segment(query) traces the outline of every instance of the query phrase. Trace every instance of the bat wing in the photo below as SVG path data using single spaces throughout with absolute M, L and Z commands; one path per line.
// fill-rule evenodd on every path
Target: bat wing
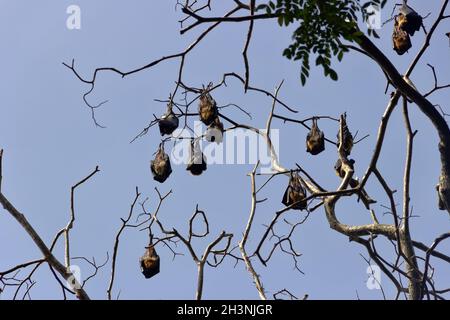
M 287 187 L 282 199 L 282 203 L 286 206 L 289 206 L 290 204 L 290 199 L 289 195 L 290 191 L 290 186 Z

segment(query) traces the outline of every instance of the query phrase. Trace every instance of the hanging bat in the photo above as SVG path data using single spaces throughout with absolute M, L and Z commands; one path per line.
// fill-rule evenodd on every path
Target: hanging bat
M 346 156 L 349 156 L 353 147 L 354 140 L 352 135 L 349 129 L 348 128 L 346 120 L 346 114 L 344 114 L 342 121 L 343 134 L 342 132 L 343 141 L 341 141 L 340 133 L 340 129 L 337 135 L 338 143 L 338 148 L 340 148 L 340 146 L 341 142 L 343 143 L 343 150 Z
M 160 259 L 156 252 L 152 244 L 147 249 L 145 253 L 140 259 L 141 270 L 145 278 L 148 279 L 154 276 L 160 272 Z
M 150 165 L 154 180 L 158 181 L 158 182 L 162 183 L 169 177 L 172 172 L 169 156 L 165 153 L 163 144 L 160 144 L 154 160 L 151 161 L 151 165 Z
M 179 124 L 179 120 L 178 118 L 173 112 L 171 103 L 169 103 L 167 107 L 167 112 L 162 116 L 161 117 L 158 122 L 161 135 L 162 136 L 166 135 L 170 135 L 178 128 Z
M 307 150 L 306 151 L 313 155 L 317 155 L 323 151 L 325 150 L 325 141 L 324 134 L 319 128 L 317 124 L 317 120 L 315 117 L 312 121 L 312 126 L 310 131 L 307 136 L 306 141 L 306 146 Z
M 394 29 L 392 37 L 393 41 L 393 48 L 397 53 L 398 55 L 402 55 L 408 51 L 412 46 L 409 34 L 403 29 L 400 26 L 401 20 L 399 20 L 406 16 L 400 15 L 395 18 Z
M 194 142 L 195 141 L 191 141 L 190 159 L 189 160 L 186 170 L 190 171 L 191 174 L 195 176 L 201 175 L 203 172 L 207 170 L 206 158 L 205 157 L 201 151 L 200 148 L 198 141 Z
M 209 92 L 208 92 L 206 88 L 201 94 L 200 99 L 198 111 L 199 111 L 199 116 L 201 121 L 207 126 L 208 126 L 214 121 L 218 114 L 218 110 L 216 101 L 213 99 Z
M 290 180 L 287 188 L 283 196 L 282 202 L 285 206 L 289 207 L 289 206 L 293 205 L 292 209 L 297 210 L 302 210 L 306 209 L 307 205 L 306 198 L 306 192 L 305 188 L 301 184 L 300 178 L 296 172 L 291 174 Z
M 216 117 L 213 122 L 209 125 L 207 130 L 205 134 L 205 139 L 209 142 L 215 142 L 219 145 L 223 140 L 223 135 L 224 129 L 223 125 L 220 120 L 219 117 Z

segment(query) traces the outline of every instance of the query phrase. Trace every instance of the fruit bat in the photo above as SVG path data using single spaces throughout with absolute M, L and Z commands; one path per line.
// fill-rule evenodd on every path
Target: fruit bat
M 207 170 L 206 158 L 205 157 L 201 151 L 200 148 L 198 141 L 194 142 L 193 140 L 191 143 L 190 157 L 186 170 L 190 171 L 192 175 L 193 175 L 197 176 L 202 174 L 202 172 Z
M 169 156 L 165 153 L 163 144 L 162 143 L 159 147 L 154 160 L 151 161 L 151 171 L 153 175 L 154 180 L 159 181 L 157 182 L 163 183 L 170 175 L 172 171 Z
M 209 125 L 205 134 L 205 139 L 209 142 L 215 142 L 219 145 L 223 140 L 223 135 L 224 129 L 223 125 L 220 121 L 219 117 L 216 117 L 213 122 Z
M 342 140 L 343 146 L 343 150 L 346 156 L 349 156 L 353 147 L 353 137 L 349 129 L 348 128 L 346 121 L 346 115 L 344 114 L 342 122 L 342 126 L 343 130 L 342 136 L 343 142 Z M 338 148 L 340 148 L 341 141 L 340 136 L 340 129 L 337 135 L 338 143 Z
M 147 249 L 145 253 L 140 259 L 141 270 L 145 278 L 148 279 L 154 276 L 160 272 L 160 259 L 156 252 L 152 244 Z
M 170 135 L 177 129 L 179 124 L 179 120 L 178 118 L 173 112 L 171 103 L 169 103 L 167 107 L 167 112 L 160 118 L 158 122 L 161 135 L 161 136 L 166 135 Z
M 393 48 L 397 53 L 398 55 L 402 55 L 409 50 L 412 46 L 409 34 L 403 29 L 401 27 L 401 23 L 403 23 L 405 16 L 401 14 L 395 17 L 394 29 L 392 37 L 393 41 Z
M 397 17 L 399 22 L 399 27 L 403 30 L 407 32 L 410 36 L 414 36 L 415 32 L 420 30 L 421 27 L 423 22 L 423 18 L 413 9 L 410 7 L 404 2 L 400 8 L 399 13 Z
M 218 114 L 217 104 L 216 102 L 212 97 L 207 90 L 205 90 L 201 93 L 200 97 L 199 108 L 198 108 L 200 120 L 207 126 L 208 126 L 214 121 Z
M 325 150 L 325 141 L 324 134 L 319 128 L 317 124 L 317 120 L 315 117 L 313 120 L 311 129 L 307 136 L 306 143 L 307 152 L 311 153 L 313 155 L 317 155 L 323 151 Z
M 307 205 L 306 198 L 306 191 L 303 187 L 301 183 L 299 175 L 296 172 L 291 174 L 290 180 L 287 188 L 283 196 L 282 202 L 286 207 L 293 205 L 292 209 L 297 210 L 302 210 L 306 209 Z

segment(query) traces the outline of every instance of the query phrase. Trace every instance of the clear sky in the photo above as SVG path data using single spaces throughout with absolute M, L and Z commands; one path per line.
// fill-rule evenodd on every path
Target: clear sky
M 175 1 L 42 0 L 33 2 L 21 0 L 0 0 L 0 23 L 1 54 L 0 65 L 0 145 L 4 150 L 2 191 L 29 220 L 48 244 L 68 220 L 70 211 L 70 187 L 99 165 L 101 171 L 75 193 L 77 218 L 72 235 L 72 255 L 104 260 L 107 250 L 111 253 L 115 234 L 120 226 L 120 217 L 126 217 L 137 185 L 152 210 L 157 204 L 155 186 L 163 193 L 173 190 L 173 194 L 160 210 L 160 218 L 166 224 L 186 233 L 188 220 L 197 205 L 208 213 L 211 229 L 211 238 L 195 242 L 199 254 L 222 229 L 235 234 L 235 244 L 241 238 L 250 208 L 250 180 L 247 175 L 254 165 L 213 165 L 200 177 L 191 177 L 182 166 L 174 166 L 171 177 L 162 186 L 152 179 L 149 164 L 161 138 L 156 128 L 133 144 L 129 143 L 154 117 L 165 112 L 165 105 L 152 100 L 168 98 L 177 76 L 178 61 L 169 61 L 124 79 L 113 73 L 100 73 L 95 90 L 89 98 L 92 103 L 110 100 L 96 115 L 106 129 L 96 128 L 81 97 L 88 87 L 80 82 L 61 64 L 74 58 L 80 74 L 90 78 L 95 67 L 112 66 L 125 71 L 138 67 L 164 55 L 180 52 L 199 34 L 201 27 L 181 37 L 179 33 L 180 10 L 174 11 Z M 275 21 L 260 21 L 255 24 L 255 31 L 249 51 L 252 85 L 272 91 L 281 80 L 286 80 L 280 92 L 280 99 L 298 110 L 297 119 L 326 114 L 335 117 L 347 111 L 350 129 L 360 137 L 369 134 L 369 138 L 358 144 L 353 152 L 358 177 L 364 173 L 372 153 L 379 122 L 389 99 L 384 93 L 385 79 L 378 67 L 362 54 L 350 53 L 336 67 L 340 76 L 339 82 L 324 79 L 321 69 L 313 69 L 308 85 L 300 87 L 299 65 L 282 57 L 281 52 L 290 42 L 290 29 L 280 29 Z M 291 257 L 278 252 L 266 268 L 254 259 L 255 266 L 269 295 L 285 287 L 298 296 L 309 294 L 311 299 L 354 298 L 381 299 L 381 291 L 366 288 L 366 263 L 360 255 L 368 256 L 361 246 L 329 228 L 323 209 L 319 209 L 295 232 L 294 245 L 301 254 L 299 265 L 304 275 L 294 270 Z M 124 299 L 194 299 L 196 283 L 196 267 L 183 246 L 177 248 L 186 255 L 172 260 L 172 252 L 160 247 L 161 273 L 148 281 L 143 278 L 138 263 L 147 243 L 147 233 L 127 228 L 120 244 L 114 293 Z M 413 104 L 410 108 L 412 128 L 418 130 L 413 161 L 412 202 L 415 217 L 412 222 L 412 237 L 429 245 L 436 236 L 449 230 L 449 214 L 437 210 L 435 186 L 439 176 L 438 139 L 430 123 Z M 225 72 L 244 73 L 242 52 L 247 28 L 246 24 L 225 24 L 209 35 L 187 58 L 183 81 L 194 86 L 220 81 Z M 324 153 L 314 158 L 305 152 L 304 141 L 307 132 L 302 127 L 274 120 L 272 128 L 280 130 L 280 163 L 291 168 L 299 163 L 329 190 L 340 184 L 333 169 L 337 151 L 329 145 Z M 234 260 L 226 260 L 219 269 L 206 268 L 204 299 L 257 299 L 258 295 L 251 278 L 241 263 L 234 267 Z M 379 166 L 392 188 L 397 190 L 396 201 L 401 204 L 402 177 L 406 146 L 401 110 L 397 109 L 393 114 Z M 42 256 L 29 237 L 5 211 L 0 212 L 0 270 Z M 237 103 L 253 115 L 251 122 L 236 109 L 225 109 L 223 113 L 237 121 L 246 121 L 259 128 L 264 128 L 272 100 L 258 93 L 243 94 L 241 83 L 230 79 L 229 85 L 213 93 L 219 105 Z M 445 34 L 450 27 L 447 21 L 436 33 L 432 46 L 410 78 L 422 93 L 433 87 L 433 76 L 425 63 L 431 63 L 437 68 L 440 83 L 450 83 L 450 49 Z M 287 178 L 279 176 L 270 183 L 260 195 L 270 199 L 259 205 L 249 247 L 250 252 L 260 238 L 263 227 L 282 206 L 281 201 L 287 182 Z M 397 56 L 391 46 L 392 23 L 380 30 L 381 39 L 374 41 L 401 71 L 405 70 L 424 40 L 423 31 L 414 36 L 412 50 L 403 56 Z M 33 298 L 61 298 L 60 289 L 46 266 L 42 266 L 33 279 L 38 282 L 31 292 Z M 347 224 L 371 222 L 368 212 L 354 198 L 340 202 L 338 215 Z M 110 271 L 109 265 L 85 287 L 92 298 L 105 299 Z M 366 189 L 379 202 L 373 206 L 381 221 L 391 223 L 391 217 L 383 214 L 389 201 L 372 179 Z M 433 13 L 424 23 L 430 27 L 442 2 L 410 0 L 410 4 L 422 15 Z M 66 7 L 75 3 L 81 7 L 81 30 L 66 29 Z M 448 288 L 449 266 L 436 263 L 436 282 Z M 449 91 L 430 96 L 432 102 L 448 109 Z M 322 120 L 319 124 L 329 137 L 334 138 L 337 131 L 336 123 Z M 216 1 L 214 9 L 217 15 L 231 6 L 232 1 Z M 394 289 L 383 275 L 382 284 L 389 297 L 393 299 Z M 300 220 L 305 214 L 294 211 L 287 216 L 290 221 Z M 379 250 L 386 250 L 388 258 L 393 256 L 392 246 L 380 244 Z M 393 2 L 389 2 L 383 13 L 383 21 L 390 16 Z M 90 273 L 89 265 L 81 264 L 83 276 Z M 62 259 L 62 240 L 54 253 Z M 447 242 L 439 250 L 449 253 L 450 246 Z M 277 113 L 293 116 L 277 105 Z M 11 298 L 6 292 L 1 299 Z

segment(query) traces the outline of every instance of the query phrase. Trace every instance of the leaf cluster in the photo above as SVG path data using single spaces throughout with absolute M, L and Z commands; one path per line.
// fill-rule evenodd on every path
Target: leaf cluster
M 289 59 L 301 62 L 300 80 L 304 86 L 310 74 L 310 56 L 315 56 L 315 66 L 322 66 L 325 76 L 338 81 L 338 75 L 332 67 L 332 58 L 336 57 L 338 61 L 342 60 L 348 49 L 340 44 L 342 39 L 352 42 L 357 41 L 362 34 L 358 27 L 358 21 L 366 22 L 374 12 L 368 9 L 372 8 L 383 8 L 387 0 L 280 0 L 275 0 L 258 6 L 256 11 L 264 11 L 268 14 L 277 15 L 279 26 L 288 26 L 292 24 L 299 24 L 292 37 L 293 42 L 284 50 L 283 55 Z M 374 30 L 369 30 L 369 34 L 378 37 Z

